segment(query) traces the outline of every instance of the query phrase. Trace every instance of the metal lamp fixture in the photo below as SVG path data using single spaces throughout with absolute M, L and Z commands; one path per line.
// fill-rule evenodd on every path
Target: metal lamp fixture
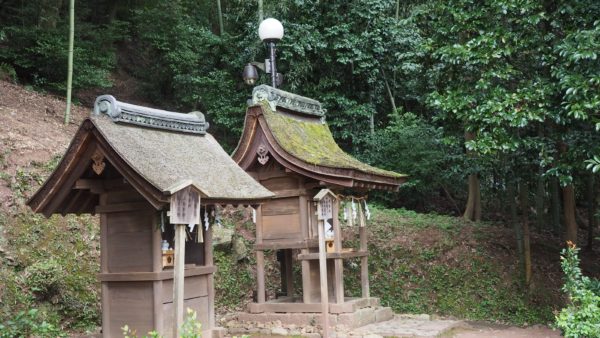
M 256 68 L 252 63 L 248 63 L 244 68 L 243 72 L 243 76 L 244 82 L 248 85 L 254 85 L 255 83 L 258 78 L 258 73 Z
M 269 48 L 269 59 L 266 59 L 264 63 L 253 62 L 249 63 L 244 67 L 243 74 L 244 82 L 249 85 L 255 84 L 258 78 L 258 74 L 257 67 L 267 73 L 271 74 L 271 79 L 272 87 L 276 88 L 282 81 L 282 75 L 277 73 L 275 60 L 276 52 L 276 43 L 281 40 L 284 34 L 284 30 L 281 22 L 273 18 L 267 18 L 260 23 L 258 32 L 261 40 L 266 43 Z

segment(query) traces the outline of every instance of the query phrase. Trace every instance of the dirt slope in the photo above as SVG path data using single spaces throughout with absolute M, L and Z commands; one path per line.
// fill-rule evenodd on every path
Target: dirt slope
M 91 108 L 76 106 L 72 106 L 72 122 L 68 125 L 63 125 L 63 116 L 66 106 L 64 100 L 47 94 L 42 94 L 5 81 L 0 81 L 0 171 L 3 176 L 0 180 L 0 205 L 4 208 L 12 206 L 14 202 L 10 185 L 15 184 L 14 177 L 18 170 L 37 164 L 43 164 L 55 157 L 63 154 L 80 123 L 89 113 Z

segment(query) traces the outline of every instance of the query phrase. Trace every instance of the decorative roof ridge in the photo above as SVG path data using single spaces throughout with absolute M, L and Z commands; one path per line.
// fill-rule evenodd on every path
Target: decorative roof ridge
M 113 122 L 138 125 L 150 128 L 167 130 L 204 135 L 209 127 L 209 123 L 205 121 L 205 116 L 200 112 L 196 111 L 187 114 L 156 109 L 132 104 L 118 101 L 112 95 L 103 95 L 96 98 L 94 106 L 93 115 L 105 114 L 111 118 Z
M 266 85 L 261 85 L 254 87 L 252 95 L 252 104 L 258 104 L 264 101 L 268 101 L 271 110 L 276 111 L 277 106 L 283 108 L 308 115 L 318 117 L 320 117 L 324 123 L 326 110 L 322 108 L 320 101 L 288 92 Z

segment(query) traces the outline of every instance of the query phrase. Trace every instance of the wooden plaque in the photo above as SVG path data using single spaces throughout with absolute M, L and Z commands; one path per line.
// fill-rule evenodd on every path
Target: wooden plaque
M 198 191 L 191 186 L 189 186 L 178 191 L 171 195 L 170 210 L 170 224 L 200 224 L 200 195 Z

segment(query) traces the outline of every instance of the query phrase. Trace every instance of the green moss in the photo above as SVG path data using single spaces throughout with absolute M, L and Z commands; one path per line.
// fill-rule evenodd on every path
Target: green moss
M 334 140 L 327 124 L 322 124 L 319 119 L 304 120 L 280 113 L 273 112 L 267 104 L 263 104 L 263 112 L 269 126 L 278 144 L 286 151 L 292 155 L 310 164 L 329 167 L 352 169 L 358 170 L 365 173 L 381 175 L 391 177 L 405 177 L 405 175 L 373 167 L 358 160 L 343 151 Z

